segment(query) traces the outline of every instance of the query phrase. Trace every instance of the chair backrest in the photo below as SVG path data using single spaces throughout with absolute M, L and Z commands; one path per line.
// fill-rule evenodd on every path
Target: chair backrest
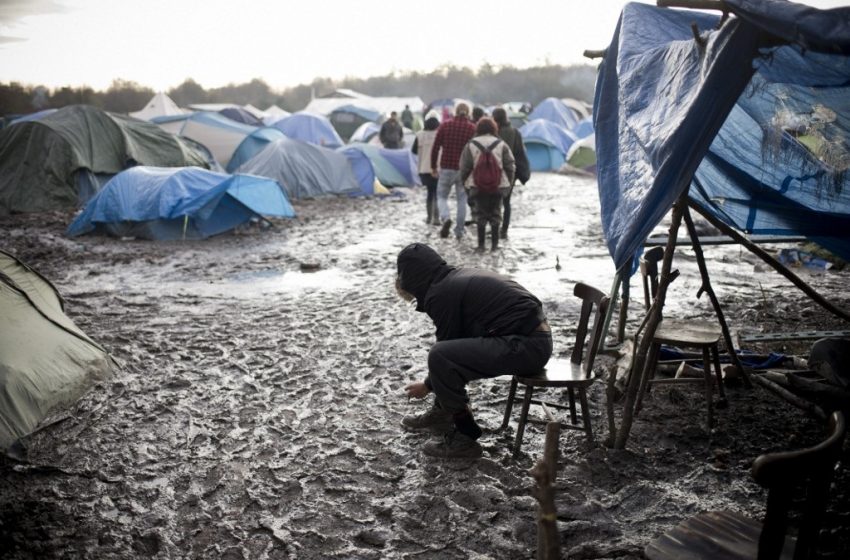
M 571 356 L 571 361 L 576 364 L 582 364 L 585 376 L 589 378 L 592 374 L 593 364 L 601 343 L 605 335 L 604 331 L 605 319 L 609 303 L 609 297 L 598 289 L 583 283 L 577 283 L 573 294 L 583 300 L 576 335 L 576 341 Z M 582 359 L 586 338 L 588 347 L 586 358 Z M 594 314 L 594 320 L 592 329 L 588 329 L 591 315 Z
M 814 558 L 816 554 L 816 543 L 835 467 L 841 453 L 846 430 L 846 420 L 841 412 L 834 412 L 830 418 L 827 438 L 817 446 L 796 451 L 766 454 L 758 457 L 752 467 L 752 475 L 758 483 L 768 489 L 767 512 L 760 537 L 758 560 L 780 559 L 787 531 L 788 517 L 795 491 L 806 490 L 793 558 L 799 560 Z
M 664 252 L 664 248 L 660 246 L 656 246 L 644 253 L 641 257 L 639 262 L 639 266 L 642 277 L 645 308 L 649 309 L 654 299 L 658 289 L 658 264 L 663 258 Z

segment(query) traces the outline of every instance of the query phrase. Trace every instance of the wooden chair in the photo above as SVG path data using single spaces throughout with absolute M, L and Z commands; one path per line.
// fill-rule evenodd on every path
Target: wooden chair
M 713 422 L 713 403 L 712 396 L 714 381 L 712 380 L 711 367 L 713 363 L 721 404 L 726 402 L 719 356 L 719 344 L 723 335 L 719 323 L 699 320 L 677 320 L 664 318 L 657 327 L 647 356 L 646 371 L 649 373 L 642 378 L 635 409 L 640 410 L 644 394 L 648 391 L 649 384 L 672 383 L 701 383 L 704 387 L 707 410 L 707 429 L 711 429 Z M 702 353 L 703 378 L 680 378 L 652 379 L 658 364 L 661 347 L 664 344 L 685 349 L 695 349 Z M 644 253 L 640 260 L 640 271 L 642 276 L 645 307 L 648 311 L 658 290 L 658 263 L 663 259 L 664 247 L 655 247 Z
M 518 385 L 522 384 L 526 387 L 513 450 L 513 456 L 518 457 L 531 403 L 570 410 L 570 424 L 562 423 L 562 427 L 581 430 L 586 433 L 588 440 L 593 441 L 593 436 L 586 391 L 594 381 L 592 367 L 603 337 L 604 322 L 610 298 L 598 289 L 582 283 L 577 283 L 573 293 L 583 301 L 576 336 L 576 340 L 570 359 L 551 359 L 544 369 L 532 376 L 513 375 L 503 422 L 498 431 L 504 430 L 508 425 Z M 535 387 L 544 388 L 558 387 L 567 389 L 569 406 L 532 399 L 533 392 Z M 587 356 L 582 360 L 583 351 L 588 332 L 589 320 L 595 306 L 596 307 L 593 328 L 589 335 Z M 576 391 L 580 402 L 582 422 L 578 422 L 576 406 Z
M 835 466 L 840 456 L 846 429 L 845 419 L 840 411 L 831 415 L 827 439 L 818 445 L 804 450 L 760 455 L 753 464 L 752 475 L 759 484 L 768 489 L 766 516 L 763 524 L 737 513 L 726 511 L 703 513 L 682 522 L 670 531 L 658 537 L 645 547 L 644 553 L 649 560 L 696 559 L 755 559 L 762 560 L 787 559 L 802 560 L 816 557 L 817 540 Z M 794 491 L 805 489 L 805 497 L 796 537 L 787 535 L 788 516 Z

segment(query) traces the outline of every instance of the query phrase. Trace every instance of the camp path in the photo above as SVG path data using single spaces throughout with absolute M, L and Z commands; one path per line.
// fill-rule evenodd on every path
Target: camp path
M 510 238 L 496 254 L 475 255 L 473 240 L 439 239 L 438 229 L 425 224 L 424 192 L 416 189 L 390 198 L 301 201 L 295 204 L 300 218 L 261 232 L 253 230 L 197 242 L 158 243 L 86 237 L 71 241 L 60 236 L 66 216 L 8 219 L 1 223 L 7 241 L 25 260 L 55 282 L 67 301 L 67 311 L 80 327 L 109 350 L 121 366 L 114 378 L 100 383 L 70 411 L 27 440 L 29 463 L 4 465 L 0 489 L 0 550 L 12 558 L 80 557 L 85 558 L 530 558 L 536 546 L 535 503 L 527 470 L 543 449 L 540 427 L 530 426 L 519 461 L 509 458 L 514 424 L 503 434 L 491 433 L 500 424 L 507 391 L 506 379 L 480 383 L 470 390 L 476 415 L 486 428 L 481 461 L 430 461 L 419 452 L 425 436 L 404 433 L 398 424 L 403 415 L 423 408 L 403 395 L 404 384 L 422 377 L 434 332 L 429 320 L 396 297 L 393 287 L 396 252 L 412 241 L 430 242 L 450 263 L 492 268 L 513 276 L 542 299 L 554 330 L 557 354 L 568 352 L 578 309 L 571 294 L 574 283 L 582 280 L 609 292 L 614 270 L 602 240 L 595 181 L 587 178 L 541 174 L 514 194 L 514 218 Z M 682 390 L 652 400 L 636 423 L 631 450 L 620 454 L 586 443 L 581 432 L 563 432 L 557 501 L 563 548 L 573 558 L 638 557 L 649 537 L 696 509 L 725 508 L 757 514 L 764 498 L 748 477 L 749 462 L 765 448 L 812 436 L 811 422 L 758 392 L 734 394 L 732 408 L 718 412 L 723 429 L 710 436 L 701 430 L 702 394 Z M 730 324 L 752 328 L 769 313 L 807 308 L 776 275 L 759 273 L 755 262 L 736 247 L 707 250 L 718 295 L 738 307 L 729 312 Z M 670 314 L 706 316 L 706 303 L 692 299 L 700 282 L 687 252 L 679 265 L 683 273 L 672 288 Z M 602 383 L 595 384 L 591 397 L 597 439 L 605 439 Z M 824 274 L 810 280 L 825 289 L 835 289 L 846 277 Z M 641 319 L 633 304 L 630 329 Z M 747 421 L 732 421 L 733 409 Z

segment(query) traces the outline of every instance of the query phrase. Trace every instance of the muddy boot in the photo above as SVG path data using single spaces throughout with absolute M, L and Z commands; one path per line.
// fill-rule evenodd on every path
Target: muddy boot
M 477 234 L 478 244 L 476 252 L 481 253 L 485 251 L 486 225 L 485 223 L 477 223 Z
M 495 252 L 498 250 L 499 236 L 499 231 L 498 226 L 494 227 L 491 226 L 491 251 Z
M 423 453 L 431 457 L 452 459 L 453 458 L 459 458 L 476 459 L 481 457 L 483 453 L 481 446 L 476 440 L 469 436 L 455 430 L 444 434 L 438 438 L 434 438 L 423 445 Z
M 452 419 L 452 413 L 440 407 L 436 401 L 429 410 L 419 415 L 409 415 L 404 417 L 401 422 L 402 426 L 408 431 L 421 432 L 444 433 L 450 431 L 454 428 L 454 423 Z
M 443 222 L 440 232 L 440 238 L 448 238 L 451 228 L 452 224 L 452 220 L 449 218 Z
M 435 214 L 434 201 L 432 200 L 426 200 L 426 209 L 427 215 L 425 223 L 430 225 L 430 224 L 434 223 L 435 218 L 436 218 Z

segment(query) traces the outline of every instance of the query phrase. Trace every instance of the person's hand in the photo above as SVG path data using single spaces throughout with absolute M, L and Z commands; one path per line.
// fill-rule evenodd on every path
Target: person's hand
M 438 172 L 436 168 L 432 168 L 431 170 L 431 174 L 434 178 L 438 178 Z
M 406 386 L 405 390 L 409 398 L 409 397 L 420 399 L 426 397 L 430 392 L 430 390 L 424 382 L 416 382 Z

